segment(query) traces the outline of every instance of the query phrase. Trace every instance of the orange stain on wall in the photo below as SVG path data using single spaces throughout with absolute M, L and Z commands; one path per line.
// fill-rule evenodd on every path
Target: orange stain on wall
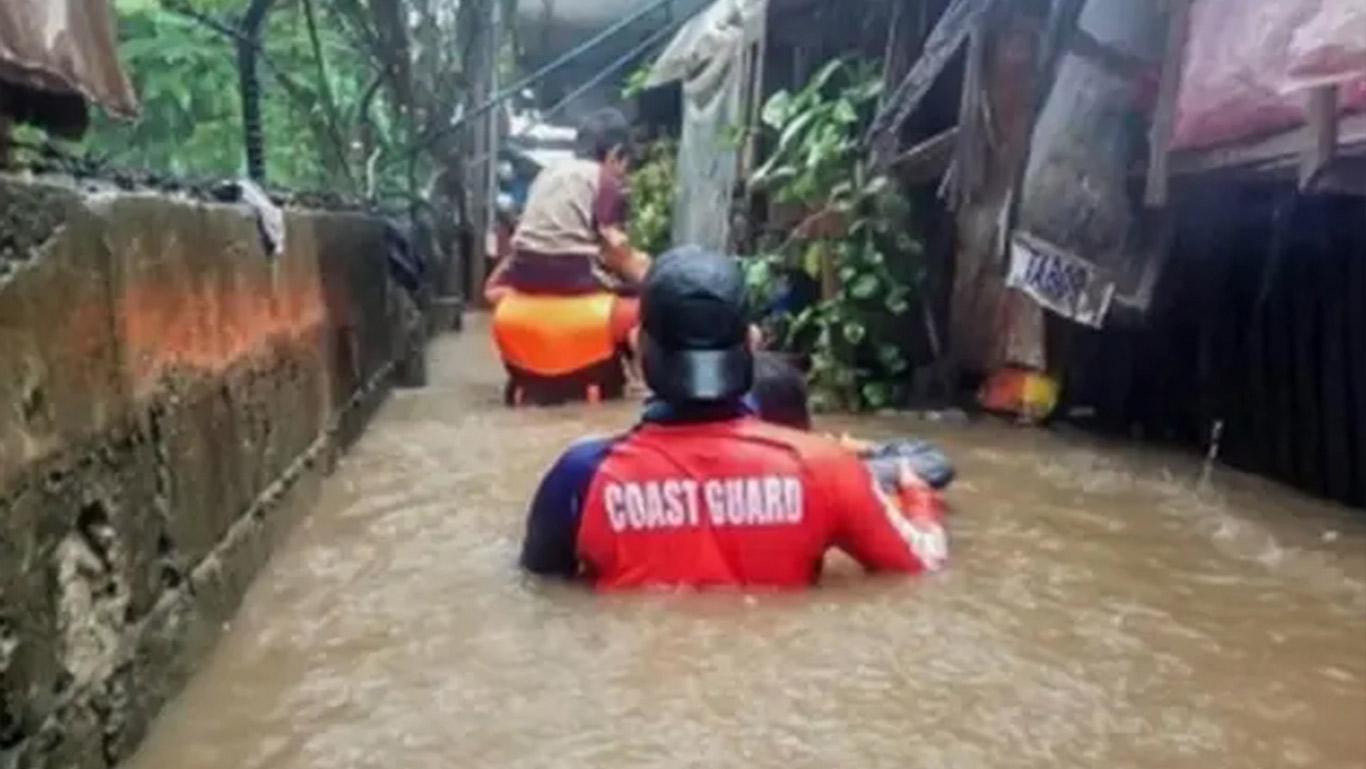
M 232 276 L 220 281 L 203 281 L 190 288 L 178 281 L 148 277 L 125 288 L 115 315 L 121 319 L 127 366 L 135 396 L 146 393 L 169 368 L 186 366 L 216 373 L 282 339 L 297 339 L 315 331 L 328 321 L 322 290 L 315 275 L 303 276 L 283 276 L 279 285 Z

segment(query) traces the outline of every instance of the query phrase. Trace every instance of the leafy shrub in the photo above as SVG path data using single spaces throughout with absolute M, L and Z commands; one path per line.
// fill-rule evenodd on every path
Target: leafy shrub
M 881 79 L 875 66 L 837 59 L 822 69 L 799 91 L 774 93 L 762 110 L 762 125 L 772 140 L 772 153 L 750 180 L 751 187 L 800 212 L 803 221 L 750 263 L 749 282 L 756 306 L 768 306 L 784 284 L 780 276 L 799 270 L 821 284 L 824 297 L 790 317 L 776 319 L 781 349 L 809 357 L 813 405 L 819 408 L 874 409 L 893 405 L 905 399 L 909 365 L 901 339 L 914 293 L 907 276 L 917 275 L 916 262 L 924 247 L 908 230 L 911 205 L 890 178 L 870 173 L 859 140 L 881 93 Z

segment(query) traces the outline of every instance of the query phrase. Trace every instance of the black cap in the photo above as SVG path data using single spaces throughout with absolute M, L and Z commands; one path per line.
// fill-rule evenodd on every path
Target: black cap
M 749 324 L 746 315 L 746 285 L 738 260 L 694 246 L 685 246 L 669 251 L 656 259 L 646 278 L 642 294 L 642 357 L 646 381 L 656 394 L 668 402 L 721 401 L 742 397 L 750 389 L 753 379 L 753 357 L 748 345 Z

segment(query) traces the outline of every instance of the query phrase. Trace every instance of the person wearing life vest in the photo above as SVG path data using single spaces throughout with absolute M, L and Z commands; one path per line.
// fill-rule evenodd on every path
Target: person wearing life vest
M 608 108 L 592 115 L 579 130 L 577 156 L 542 171 L 533 182 L 511 243 L 512 255 L 500 263 L 486 286 L 485 297 L 494 308 L 494 336 L 515 386 L 553 402 L 601 384 L 614 391 L 623 383 L 619 355 L 628 345 L 639 316 L 638 301 L 633 297 L 649 265 L 649 257 L 631 247 L 627 233 L 626 175 L 629 165 L 629 124 L 620 112 Z
M 912 574 L 942 568 L 948 553 L 938 497 L 905 466 L 892 493 L 882 489 L 859 457 L 828 438 L 761 421 L 744 403 L 753 380 L 753 339 L 745 310 L 745 283 L 737 260 L 688 246 L 662 255 L 650 270 L 642 295 L 641 355 L 646 381 L 659 398 L 636 427 L 616 437 L 583 441 L 569 448 L 544 478 L 531 506 L 521 557 L 523 567 L 535 574 L 585 578 L 600 590 L 669 587 L 800 588 L 818 580 L 825 551 L 840 548 L 871 571 Z

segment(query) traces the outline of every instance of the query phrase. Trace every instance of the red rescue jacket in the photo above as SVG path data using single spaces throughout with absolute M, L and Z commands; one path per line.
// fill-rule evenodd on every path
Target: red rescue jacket
M 616 439 L 586 442 L 571 449 L 545 479 L 532 511 L 522 563 L 533 572 L 586 575 L 601 590 L 653 587 L 746 587 L 791 588 L 809 585 L 818 578 L 824 554 L 831 546 L 841 549 L 872 571 L 913 573 L 941 568 L 948 554 L 939 498 L 928 488 L 909 490 L 895 499 L 881 492 L 860 459 L 826 438 L 771 425 L 748 415 L 733 416 L 719 420 L 647 423 Z

